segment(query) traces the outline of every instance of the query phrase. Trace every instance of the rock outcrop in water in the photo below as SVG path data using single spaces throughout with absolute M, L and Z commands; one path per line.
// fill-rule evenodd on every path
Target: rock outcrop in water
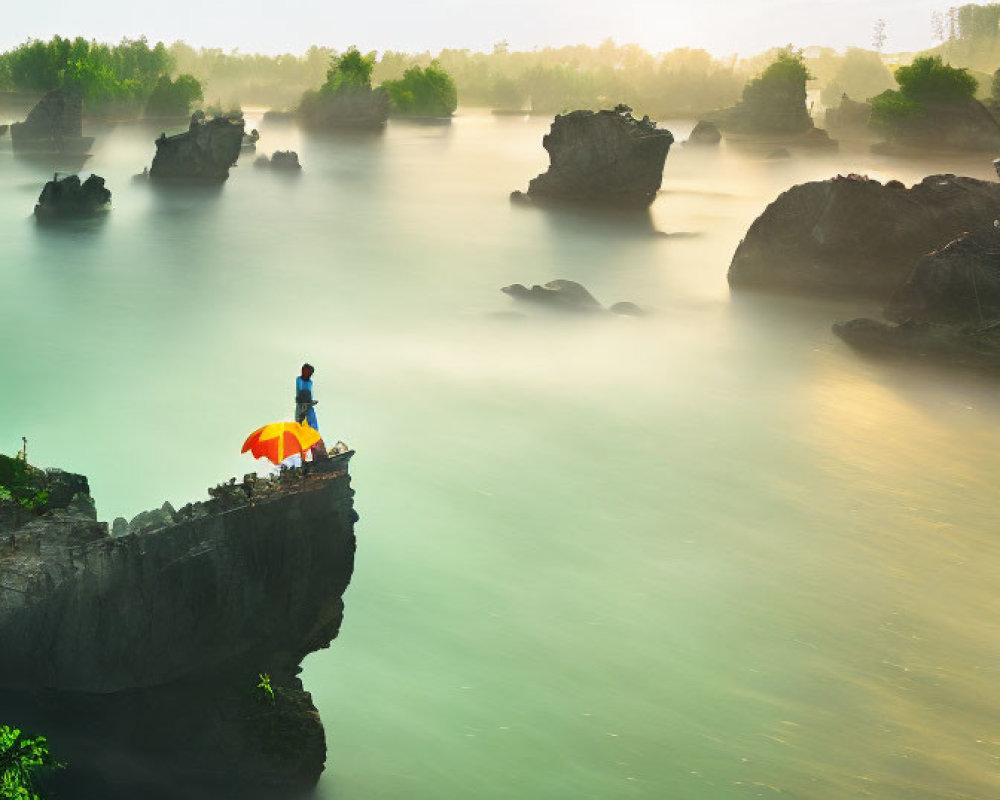
M 728 275 L 731 287 L 794 291 L 818 295 L 860 295 L 885 302 L 908 275 L 920 257 L 966 231 L 990 228 L 1000 213 L 1000 184 L 954 175 L 931 175 L 909 189 L 896 182 L 883 183 L 853 175 L 798 185 L 778 196 L 751 226 L 732 259 Z
M 269 157 L 263 154 L 257 158 L 254 163 L 254 167 L 269 167 L 277 170 L 297 172 L 302 168 L 296 151 L 276 151 Z
M 705 120 L 701 120 L 696 124 L 685 144 L 691 145 L 704 146 L 714 146 L 719 144 L 722 138 L 722 134 L 718 127 L 713 123 Z
M 583 313 L 604 312 L 604 308 L 585 287 L 574 281 L 563 279 L 557 279 L 542 285 L 534 285 L 529 289 L 521 284 L 514 284 L 501 288 L 504 293 L 518 300 L 534 303 L 556 310 Z M 612 305 L 608 310 L 615 313 L 631 316 L 639 316 L 645 313 L 636 304 L 624 301 Z
M 59 778 L 79 797 L 82 787 L 103 798 L 287 796 L 313 787 L 324 765 L 325 747 L 321 722 L 297 675 L 303 656 L 328 645 L 337 634 L 343 615 L 342 596 L 353 571 L 355 514 L 346 463 L 351 453 L 330 460 L 308 477 L 295 470 L 273 480 L 249 478 L 217 487 L 208 502 L 188 505 L 116 539 L 96 517 L 84 476 L 30 471 L 18 501 L 0 501 L 0 704 L 20 725 L 48 733 L 53 749 L 70 765 Z
M 390 97 L 382 88 L 358 87 L 344 88 L 336 92 L 307 92 L 295 114 L 303 128 L 315 131 L 380 131 L 385 127 L 390 109 Z
M 624 208 L 646 208 L 653 202 L 662 182 L 664 163 L 674 138 L 668 130 L 660 129 L 647 117 L 636 121 L 627 106 L 619 106 L 615 109 L 595 112 L 582 110 L 556 116 L 549 132 L 543 139 L 543 147 L 549 152 L 550 166 L 547 172 L 531 180 L 526 196 L 532 200 Z M 525 195 L 514 191 L 511 199 L 522 199 Z
M 44 219 L 75 218 L 91 216 L 107 210 L 111 202 L 111 192 L 105 188 L 105 179 L 92 173 L 83 183 L 76 174 L 61 178 L 57 175 L 45 184 L 33 212 L 38 217 Z
M 1000 230 L 991 227 L 975 233 L 966 234 L 920 259 L 911 273 L 893 293 L 884 309 L 886 318 L 901 323 L 895 326 L 865 317 L 834 325 L 834 333 L 859 350 L 924 357 L 995 370 L 1000 369 Z
M 78 94 L 62 90 L 54 90 L 45 94 L 31 110 L 23 122 L 13 123 L 10 128 L 13 148 L 19 151 L 85 153 L 93 142 L 93 137 L 82 137 L 82 98 Z
M 168 137 L 163 133 L 156 141 L 156 152 L 148 176 L 155 180 L 169 180 L 222 181 L 228 178 L 229 170 L 236 162 L 240 154 L 245 125 L 242 115 L 234 114 L 208 119 L 199 111 L 192 115 L 188 131 Z

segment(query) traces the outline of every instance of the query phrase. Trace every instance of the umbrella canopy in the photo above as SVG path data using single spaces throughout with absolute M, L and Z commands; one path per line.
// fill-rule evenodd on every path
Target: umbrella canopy
M 275 464 L 279 464 L 289 456 L 301 453 L 320 441 L 320 433 L 308 426 L 293 422 L 280 422 L 266 425 L 253 432 L 245 441 L 241 452 L 250 452 L 257 458 L 267 458 Z

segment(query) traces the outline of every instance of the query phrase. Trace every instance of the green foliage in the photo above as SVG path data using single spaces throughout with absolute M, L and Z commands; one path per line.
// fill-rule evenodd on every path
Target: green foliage
M 35 790 L 35 780 L 42 771 L 60 766 L 52 758 L 45 737 L 27 737 L 19 729 L 0 724 L 0 800 L 40 800 Z
M 800 52 L 789 47 L 778 51 L 776 57 L 760 76 L 749 81 L 743 89 L 742 102 L 730 112 L 724 124 L 730 127 L 754 133 L 797 133 L 812 128 L 812 121 L 806 106 L 806 83 L 811 77 Z
M 436 61 L 424 69 L 415 66 L 407 69 L 399 80 L 383 82 L 382 87 L 388 93 L 394 110 L 401 114 L 425 116 L 451 116 L 457 107 L 458 99 L 457 91 L 453 80 Z
M 172 81 L 167 75 L 161 75 L 148 99 L 145 112 L 147 116 L 185 116 L 189 114 L 194 103 L 203 99 L 202 83 L 190 74 L 182 74 Z
M 978 81 L 964 68 L 957 68 L 944 64 L 940 56 L 917 57 L 910 65 L 901 67 L 896 71 L 895 76 L 900 92 L 908 99 L 920 103 L 928 101 L 941 102 L 958 101 L 973 97 L 978 86 Z
M 903 135 L 910 131 L 927 103 L 939 103 L 960 102 L 972 98 L 978 86 L 977 80 L 964 68 L 955 68 L 945 64 L 939 56 L 917 57 L 909 66 L 901 67 L 894 73 L 900 89 L 886 91 L 871 100 L 872 108 L 870 123 L 872 127 L 891 138 Z
M 918 115 L 922 108 L 920 103 L 908 97 L 900 91 L 894 90 L 887 90 L 870 100 L 872 111 L 870 118 L 870 125 L 875 129 L 891 137 L 898 135 Z
M 352 47 L 341 56 L 333 58 L 324 84 L 321 88 L 321 92 L 334 94 L 346 91 L 371 88 L 371 78 L 376 60 L 376 53 L 373 51 L 363 56 L 356 47 Z
M 995 101 L 1000 102 L 1000 69 L 997 69 L 993 74 L 991 82 L 990 93 L 990 97 Z
M 49 500 L 49 491 L 44 488 L 45 477 L 43 472 L 27 464 L 20 458 L 13 458 L 0 454 L 0 502 L 15 502 L 27 510 L 33 512 L 43 510 Z
M 769 101 L 773 98 L 800 97 L 804 103 L 806 95 L 806 83 L 811 77 L 800 52 L 789 47 L 780 51 L 775 59 L 764 71 L 761 76 L 748 82 L 743 91 L 743 102 L 751 102 Z
M 136 40 L 124 39 L 117 45 L 102 44 L 79 37 L 71 40 L 56 36 L 49 41 L 32 40 L 0 55 L 0 88 L 19 91 L 42 92 L 57 89 L 65 89 L 80 92 L 90 113 L 117 112 L 140 107 L 154 87 L 159 76 L 170 71 L 174 62 L 162 42 L 150 47 L 145 37 Z
M 261 696 L 267 699 L 273 704 L 275 701 L 275 693 L 271 681 L 270 675 L 267 673 L 259 673 L 258 675 L 259 681 L 255 688 L 259 690 Z

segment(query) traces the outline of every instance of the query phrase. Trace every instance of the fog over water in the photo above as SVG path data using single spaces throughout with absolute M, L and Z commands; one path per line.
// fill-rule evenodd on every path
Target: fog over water
M 984 800 L 1000 796 L 1000 550 L 995 499 L 1000 473 L 1000 402 L 996 383 L 963 372 L 867 360 L 848 350 L 829 330 L 833 321 L 878 312 L 869 304 L 730 293 L 724 276 L 735 245 L 769 200 L 794 183 L 854 171 L 908 183 L 940 170 L 990 177 L 989 160 L 902 162 L 848 147 L 839 154 L 779 161 L 731 148 L 702 153 L 676 146 L 667 158 L 663 191 L 645 220 L 511 206 L 506 196 L 545 168 L 547 119 L 500 118 L 464 109 L 448 127 L 391 122 L 381 138 L 320 138 L 248 118 L 262 133 L 259 152 L 295 148 L 305 168 L 295 177 L 254 169 L 246 156 L 222 188 L 163 188 L 129 181 L 152 157 L 157 130 L 138 124 L 101 128 L 87 169 L 106 177 L 115 205 L 105 221 L 53 229 L 36 226 L 30 210 L 53 165 L 16 159 L 0 139 L 0 444 L 9 453 L 27 435 L 31 460 L 88 474 L 102 519 L 203 497 L 207 486 L 255 468 L 238 450 L 249 430 L 292 413 L 293 379 L 304 359 L 314 364 L 321 431 L 355 447 L 358 559 L 340 638 L 306 661 L 303 678 L 323 716 L 331 753 L 318 795 L 325 800 L 412 798 L 846 798 Z M 501 285 L 579 280 L 605 304 L 628 299 L 655 310 L 648 318 L 556 316 L 512 303 Z M 681 141 L 694 121 L 666 121 Z

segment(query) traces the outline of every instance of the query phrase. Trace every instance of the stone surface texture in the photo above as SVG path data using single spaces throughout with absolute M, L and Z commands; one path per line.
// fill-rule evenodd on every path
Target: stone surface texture
M 820 295 L 861 295 L 885 302 L 911 271 L 920 257 L 965 232 L 991 228 L 1000 211 L 1000 184 L 954 175 L 931 175 L 909 189 L 891 181 L 887 186 L 862 176 L 853 175 L 798 185 L 779 195 L 752 224 L 736 251 L 728 271 L 731 287 L 791 291 Z
M 625 105 L 613 110 L 593 111 L 580 110 L 556 116 L 549 133 L 543 138 L 543 145 L 550 157 L 550 169 L 530 182 L 526 197 L 536 200 L 625 208 L 646 208 L 653 202 L 662 182 L 664 163 L 674 138 L 670 132 L 656 127 L 656 123 L 646 118 L 636 120 Z
M 195 112 L 191 119 L 188 131 L 171 136 L 162 135 L 156 141 L 156 153 L 149 172 L 149 178 L 156 179 L 210 181 L 222 181 L 228 178 L 229 170 L 236 162 L 240 153 L 245 124 L 242 116 L 230 115 L 206 119 L 203 113 Z

